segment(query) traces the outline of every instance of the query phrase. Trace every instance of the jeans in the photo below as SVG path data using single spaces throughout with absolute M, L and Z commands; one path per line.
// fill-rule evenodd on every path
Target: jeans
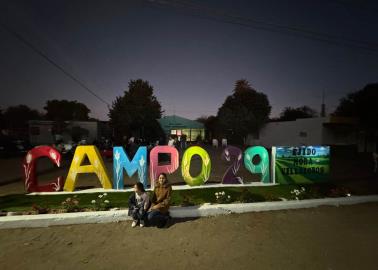
M 151 226 L 164 227 L 169 218 L 169 214 L 168 213 L 166 214 L 161 213 L 159 210 L 153 210 L 149 212 L 147 216 L 148 222 L 149 225 Z
M 135 208 L 131 210 L 129 210 L 129 217 L 130 215 L 133 219 L 134 220 L 140 221 L 143 225 L 146 218 L 146 211 L 145 211 L 142 206 L 141 208 Z

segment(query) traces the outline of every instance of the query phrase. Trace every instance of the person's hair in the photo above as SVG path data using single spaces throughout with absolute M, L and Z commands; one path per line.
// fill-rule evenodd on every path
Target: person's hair
M 140 182 L 136 182 L 138 183 L 135 183 L 136 188 L 141 191 L 144 192 L 145 192 L 144 185 Z
M 164 176 L 166 181 L 168 181 L 167 174 L 165 173 L 160 173 L 158 176 L 159 179 L 160 175 L 163 175 Z

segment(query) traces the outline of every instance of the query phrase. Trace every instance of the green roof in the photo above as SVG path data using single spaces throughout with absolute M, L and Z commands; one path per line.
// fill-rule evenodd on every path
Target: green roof
M 159 123 L 163 129 L 167 134 L 173 129 L 204 129 L 204 125 L 200 122 L 173 115 L 170 116 L 165 116 L 160 119 L 158 119 Z

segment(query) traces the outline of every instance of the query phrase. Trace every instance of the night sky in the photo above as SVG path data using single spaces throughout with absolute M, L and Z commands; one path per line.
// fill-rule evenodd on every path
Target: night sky
M 328 113 L 333 112 L 340 98 L 347 93 L 363 88 L 367 83 L 378 82 L 378 1 L 305 1 L 301 0 L 285 1 L 176 1 L 176 3 L 187 3 L 195 8 L 171 7 L 171 1 L 0 1 L 0 20 L 77 77 L 102 98 L 110 103 L 127 89 L 129 80 L 141 78 L 151 83 L 166 115 L 174 114 L 193 119 L 203 115 L 215 115 L 227 96 L 232 94 L 235 81 L 242 78 L 247 79 L 255 89 L 267 95 L 273 108 L 271 117 L 278 116 L 283 107 L 308 105 L 319 111 L 324 90 Z M 90 108 L 92 117 L 107 120 L 108 107 L 0 26 L 0 107 L 3 109 L 11 105 L 24 104 L 41 111 L 47 99 L 64 99 L 82 101 Z M 318 32 L 340 37 L 337 42 L 319 41 L 278 30 L 268 31 L 257 29 L 253 20 Z M 241 17 L 237 22 L 227 17 L 209 15 L 209 10 Z M 349 42 L 345 39 L 364 40 L 364 49 L 354 41 Z

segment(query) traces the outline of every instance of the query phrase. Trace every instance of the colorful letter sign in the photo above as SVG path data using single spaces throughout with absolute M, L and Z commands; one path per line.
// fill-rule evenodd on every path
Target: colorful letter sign
M 123 189 L 124 185 L 123 176 L 123 172 L 125 169 L 130 178 L 137 170 L 138 172 L 138 177 L 140 182 L 143 183 L 144 187 L 147 188 L 147 149 L 144 145 L 138 148 L 138 150 L 130 163 L 128 155 L 124 151 L 123 147 L 113 147 L 113 163 L 114 189 Z
M 176 148 L 171 146 L 156 146 L 151 150 L 150 155 L 150 172 L 151 188 L 153 188 L 156 180 L 160 173 L 165 173 L 170 174 L 176 171 L 179 166 L 179 154 Z M 159 165 L 158 162 L 158 155 L 159 153 L 170 154 L 170 158 L 171 160 L 170 164 L 163 165 Z
M 327 180 L 330 172 L 330 146 L 276 147 L 272 146 L 272 165 L 267 150 L 261 146 L 253 146 L 245 150 L 244 157 L 241 149 L 229 145 L 223 151 L 222 158 L 229 162 L 234 161 L 223 175 L 222 184 L 243 184 L 243 180 L 237 173 L 243 159 L 245 168 L 253 174 L 261 174 L 261 182 L 265 184 L 273 182 L 282 184 L 295 183 L 308 183 Z M 64 191 L 74 191 L 78 173 L 95 173 L 100 181 L 103 188 L 112 189 L 112 184 L 105 166 L 100 154 L 95 146 L 77 146 L 64 186 Z M 147 188 L 147 147 L 140 147 L 131 161 L 122 147 L 113 147 L 113 168 L 114 176 L 113 185 L 115 189 L 123 189 L 124 185 L 123 171 L 125 170 L 130 178 L 138 170 L 139 181 Z M 46 156 L 59 167 L 61 156 L 57 150 L 48 146 L 38 146 L 28 152 L 23 162 L 25 177 L 25 187 L 27 192 L 54 191 L 61 190 L 63 181 L 60 177 L 50 184 L 38 186 L 36 171 L 36 160 L 40 157 Z M 210 157 L 206 150 L 198 146 L 192 146 L 185 151 L 182 158 L 181 171 L 184 181 L 190 186 L 202 185 L 209 179 L 211 170 L 211 162 Z M 160 173 L 172 174 L 179 168 L 179 154 L 176 148 L 171 146 L 155 146 L 150 153 L 150 162 L 149 173 L 152 189 Z M 201 172 L 196 176 L 191 176 L 190 169 L 192 158 L 197 154 L 202 160 Z M 159 165 L 159 154 L 170 154 L 170 161 Z M 90 165 L 82 164 L 87 156 Z M 272 168 L 272 182 L 270 177 Z
M 209 178 L 211 169 L 211 161 L 209 156 L 207 152 L 202 148 L 197 146 L 193 146 L 193 147 L 188 148 L 185 152 L 182 159 L 182 175 L 186 183 L 191 186 L 196 186 L 204 184 Z M 193 178 L 190 174 L 190 166 L 191 160 L 193 155 L 198 155 L 201 157 L 202 161 L 202 166 L 200 174 Z
M 103 188 L 107 189 L 111 189 L 112 185 L 108 174 L 103 161 L 100 154 L 98 150 L 95 146 L 78 146 L 75 151 L 75 153 L 68 173 L 64 187 L 64 191 L 73 191 L 75 187 L 76 179 L 79 173 L 95 173 L 100 181 Z M 87 155 L 90 165 L 81 165 Z
M 255 146 L 253 147 L 249 147 L 245 152 L 244 164 L 247 170 L 254 174 L 258 173 L 262 175 L 261 178 L 261 182 L 266 183 L 270 183 L 270 170 L 269 155 L 267 151 L 264 147 L 260 146 Z M 253 163 L 253 159 L 257 154 L 260 158 L 260 162 L 256 165 Z
M 25 178 L 25 188 L 27 192 L 44 192 L 59 191 L 62 189 L 63 179 L 62 177 L 59 177 L 54 181 L 46 185 L 39 186 L 38 183 L 36 172 L 37 163 L 37 159 L 41 157 L 48 157 L 56 166 L 60 167 L 61 156 L 59 152 L 55 149 L 49 146 L 39 146 L 30 150 L 27 154 L 23 161 L 24 174 Z
M 330 146 L 306 146 L 304 147 L 273 147 L 272 151 L 272 155 L 274 159 L 275 181 L 282 184 L 295 183 L 309 183 L 323 181 L 328 179 L 330 168 Z
M 222 154 L 222 159 L 223 159 L 229 162 L 231 161 L 231 158 L 234 158 L 234 161 L 231 167 L 228 168 L 224 175 L 222 179 L 222 183 L 225 184 L 243 184 L 243 180 L 241 177 L 237 176 L 236 175 L 239 169 L 242 162 L 243 154 L 241 149 L 233 146 L 229 146 L 224 149 L 224 150 Z

